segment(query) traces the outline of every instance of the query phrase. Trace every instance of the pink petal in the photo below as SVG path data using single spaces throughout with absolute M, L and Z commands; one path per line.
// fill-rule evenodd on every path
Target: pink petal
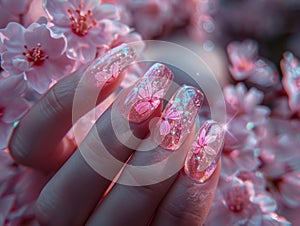
M 160 100 L 159 99 L 153 100 L 152 98 L 152 102 L 151 102 L 153 107 L 156 108 L 157 108 L 160 103 Z
M 151 96 L 158 98 L 162 98 L 164 94 L 164 89 L 161 89 L 154 94 Z
M 117 62 L 112 65 L 110 71 L 111 69 L 111 73 L 114 77 L 118 77 L 120 70 L 120 66 L 118 62 Z
M 31 87 L 39 93 L 41 94 L 45 93 L 48 89 L 51 83 L 51 79 L 44 75 L 43 73 L 39 74 L 39 71 L 35 70 L 31 70 L 26 73 L 27 80 Z
M 149 99 L 152 95 L 152 86 L 153 85 L 149 84 L 144 87 L 139 89 L 139 94 L 142 99 Z
M 218 152 L 209 146 L 206 146 L 204 149 L 207 154 L 212 155 L 216 155 L 217 153 Z
M 66 44 L 63 37 L 54 39 L 56 38 L 51 37 L 50 31 L 48 27 L 44 24 L 40 25 L 42 24 L 32 23 L 24 35 L 26 45 L 27 44 L 28 48 L 32 48 L 37 46 L 38 43 L 41 44 L 41 48 L 49 58 L 53 59 L 57 58 L 62 55 L 65 49 Z
M 163 137 L 164 136 L 170 133 L 170 125 L 168 121 L 166 120 L 165 120 L 161 123 L 160 128 L 160 133 Z
M 55 1 L 57 0 L 44 0 L 43 5 L 43 7 L 48 15 L 54 22 L 56 25 L 65 26 L 69 26 L 70 22 L 67 12 L 68 7 L 69 8 L 73 8 L 69 1 L 65 0 Z
M 203 144 L 204 139 L 206 136 L 206 129 L 202 129 L 198 139 L 198 143 L 201 147 Z
M 5 29 L 0 29 L 0 35 L 3 34 L 4 43 L 4 47 L 7 51 L 16 53 L 20 51 L 21 48 L 23 48 L 25 42 L 24 41 L 24 35 L 25 29 L 22 25 L 18 24 L 20 23 L 10 22 Z M 10 40 L 5 40 L 6 38 Z
M 171 119 L 174 120 L 178 120 L 180 117 L 182 113 L 182 111 L 177 111 L 177 110 L 173 108 L 169 108 L 167 111 L 165 118 Z
M 6 107 L 5 112 L 5 113 L 2 118 L 3 122 L 8 123 L 6 124 L 12 123 L 20 119 L 26 112 L 29 108 L 29 106 L 24 100 L 20 98 L 15 98 L 17 99 L 12 100 L 9 106 Z
M 68 57 L 75 60 L 79 60 L 80 62 L 85 63 L 89 62 L 94 59 L 95 59 L 96 53 L 96 49 L 94 45 L 89 45 L 89 42 L 86 42 L 86 39 L 83 39 L 73 35 L 69 37 L 68 38 L 67 42 L 68 44 L 67 50 L 66 52 Z
M 99 4 L 93 9 L 92 14 L 93 12 L 93 16 L 96 20 L 107 19 L 116 19 L 120 16 L 119 15 L 117 7 L 112 4 Z
M 151 110 L 152 107 L 150 103 L 148 102 L 140 102 L 142 103 L 139 103 L 135 106 L 135 110 L 140 114 L 142 114 L 150 110 Z
M 105 71 L 101 71 L 99 72 L 95 75 L 95 79 L 101 84 L 103 84 L 109 80 L 109 78 L 113 77 L 112 76 L 111 74 Z
M 208 135 L 205 137 L 206 144 L 209 144 L 215 141 L 217 137 L 218 136 L 214 136 Z
M 200 149 L 197 143 L 198 142 L 193 142 L 192 145 L 192 149 L 194 154 L 198 154 L 201 149 L 201 147 Z
M 4 69 L 12 75 L 16 75 L 26 71 L 30 68 L 30 66 L 28 62 L 23 55 L 18 54 L 11 52 L 4 52 L 2 56 L 2 65 L 3 69 Z
M 23 74 L 19 74 L 21 75 L 10 76 L 0 81 L 0 100 L 7 99 L 11 100 L 11 97 L 17 97 L 24 93 L 27 87 L 26 83 L 23 77 Z

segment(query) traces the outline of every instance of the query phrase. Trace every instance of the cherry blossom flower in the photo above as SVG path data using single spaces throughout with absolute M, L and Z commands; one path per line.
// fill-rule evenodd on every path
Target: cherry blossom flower
M 234 79 L 238 81 L 246 80 L 262 87 L 271 87 L 277 84 L 279 76 L 274 64 L 269 61 L 258 56 L 258 45 L 255 41 L 251 40 L 246 40 L 242 42 L 233 42 L 228 45 L 227 50 L 230 61 L 232 65 L 228 67 Z
M 289 99 L 289 105 L 292 111 L 300 111 L 300 67 L 299 60 L 290 52 L 285 52 L 284 57 L 281 61 L 281 66 L 283 73 L 284 74 L 282 83 L 283 83 L 284 88 L 288 95 Z
M 246 84 L 240 83 L 235 86 L 231 85 L 224 87 L 224 96 L 228 108 L 228 112 L 233 115 L 238 113 L 241 114 L 245 114 L 257 111 L 262 111 L 266 113 L 266 115 L 269 111 L 269 109 L 264 106 L 259 105 L 262 101 L 264 97 L 264 94 L 260 91 L 254 87 L 251 87 L 248 91 L 247 89 L 245 85 Z
M 0 34 L 3 38 L 1 45 L 5 46 L 1 53 L 2 61 L 2 68 L 6 71 L 13 75 L 24 73 L 28 82 L 33 89 L 40 93 L 43 93 L 47 90 L 53 79 L 58 79 L 66 75 L 72 70 L 74 62 L 66 57 L 64 54 L 65 46 L 65 42 L 63 38 L 53 37 L 48 27 L 44 24 L 33 23 L 26 29 L 19 24 L 12 22 L 4 29 L 0 29 Z
M 126 26 L 115 21 L 118 17 L 117 9 L 114 5 L 108 4 L 101 4 L 94 0 L 86 0 L 82 1 L 76 0 L 44 0 L 44 8 L 53 24 L 51 28 L 56 34 L 64 34 L 67 40 L 67 56 L 72 59 L 81 61 L 81 62 L 86 63 L 94 59 L 97 51 L 97 47 L 103 45 L 110 43 L 120 31 L 124 28 L 126 29 Z
M 24 80 L 22 74 L 17 76 L 11 76 L 7 78 L 0 80 L 0 150 L 6 148 L 10 136 L 15 123 L 25 114 L 29 107 L 28 103 L 22 98 L 22 94 L 26 91 L 26 84 Z
M 300 170 L 298 171 L 296 171 L 290 172 L 286 174 L 281 178 L 281 182 L 279 183 L 279 187 L 280 193 L 283 199 L 283 200 L 287 206 L 292 207 L 300 207 Z
M 135 106 L 135 110 L 140 114 L 142 114 L 152 109 L 156 109 L 160 103 L 160 99 L 163 95 L 164 94 L 164 90 L 162 89 L 159 90 L 155 93 L 153 93 L 152 88 L 152 84 L 148 84 L 143 88 L 139 89 L 138 98 L 143 101 L 139 103 Z
M 11 158 L 6 150 L 1 152 L 0 153 L 0 225 L 8 226 L 13 225 L 39 225 L 35 217 L 35 201 L 43 187 L 48 180 L 49 179 L 49 175 L 26 168 L 22 166 L 17 165 Z
M 214 202 L 213 202 L 211 210 L 207 218 L 205 225 L 248 225 L 290 225 L 284 218 L 276 217 L 278 216 L 275 212 L 277 208 L 276 202 L 263 190 L 264 183 L 254 183 L 253 178 L 257 181 L 265 181 L 254 178 L 258 176 L 247 176 L 245 178 L 241 178 L 238 176 L 233 175 L 225 177 L 221 177 L 218 189 L 216 193 Z M 250 177 L 250 179 L 246 178 Z
M 160 133 L 163 137 L 164 136 L 170 133 L 171 129 L 171 126 L 169 120 L 179 120 L 181 115 L 183 112 L 184 111 L 179 111 L 174 107 L 169 107 L 166 112 L 163 116 L 163 121 L 160 126 Z
M 251 40 L 246 40 L 242 42 L 233 42 L 228 45 L 227 50 L 230 61 L 232 65 L 229 69 L 234 79 L 238 80 L 243 80 L 247 78 L 253 70 L 255 67 L 255 62 L 258 56 L 258 47 L 257 43 Z
M 193 150 L 194 154 L 198 154 L 202 149 L 209 155 L 215 155 L 217 154 L 217 150 L 215 150 L 208 145 L 212 143 L 217 139 L 217 137 L 216 135 L 212 136 L 209 134 L 208 135 L 206 129 L 203 129 L 200 134 L 198 139 L 196 143 L 195 141 L 193 144 L 194 149 Z

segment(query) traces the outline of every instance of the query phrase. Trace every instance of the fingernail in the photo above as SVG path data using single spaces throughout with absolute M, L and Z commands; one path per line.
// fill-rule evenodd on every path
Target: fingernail
M 134 61 L 136 57 L 135 51 L 128 45 L 124 43 L 112 49 L 102 57 L 95 60 L 88 68 L 85 73 L 85 74 L 90 81 L 98 87 L 106 86 L 113 82 L 120 74 L 123 69 L 128 65 Z
M 184 85 L 180 87 L 170 100 L 160 118 L 152 135 L 155 142 L 165 149 L 171 150 L 175 150 L 179 148 L 184 141 L 186 137 L 190 132 L 194 124 L 197 115 L 203 102 L 204 96 L 202 92 L 191 86 Z
M 224 133 L 223 127 L 217 122 L 212 120 L 207 120 L 201 127 L 193 142 L 191 150 L 188 153 L 185 162 L 184 169 L 186 174 L 193 180 L 199 183 L 203 183 L 208 180 L 215 170 L 217 166 L 221 151 L 223 141 Z
M 166 93 L 170 85 L 173 78 L 173 74 L 169 68 L 162 64 L 156 63 L 148 69 L 148 71 L 141 77 L 128 94 L 125 99 L 123 108 L 121 111 L 124 116 L 131 122 L 139 123 L 143 121 L 148 118 L 159 105 L 162 99 Z

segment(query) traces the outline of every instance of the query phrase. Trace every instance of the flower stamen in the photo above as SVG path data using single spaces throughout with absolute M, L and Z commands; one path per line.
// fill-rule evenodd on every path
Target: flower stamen
M 41 44 L 39 43 L 38 42 L 37 47 L 32 47 L 34 48 L 29 49 L 27 45 L 24 45 L 25 50 L 26 51 L 22 53 L 26 58 L 28 62 L 29 62 L 36 66 L 39 66 L 43 64 L 45 60 L 49 58 L 41 48 L 42 48 Z
M 82 12 L 83 6 L 84 5 L 80 4 L 79 5 L 77 9 L 75 9 L 75 13 L 72 9 L 68 9 L 67 11 L 69 15 L 69 17 L 71 21 L 71 28 L 74 33 L 80 36 L 85 36 L 91 28 L 93 28 L 97 23 L 95 19 L 93 19 L 93 14 L 90 9 L 85 12 Z

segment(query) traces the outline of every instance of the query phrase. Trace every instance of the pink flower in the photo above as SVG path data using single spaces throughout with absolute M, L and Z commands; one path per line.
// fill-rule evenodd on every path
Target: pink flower
M 242 42 L 233 42 L 228 45 L 227 50 L 230 61 L 232 65 L 229 69 L 234 79 L 238 80 L 243 80 L 245 79 L 251 74 L 255 67 L 255 62 L 258 56 L 258 47 L 257 43 L 251 40 L 246 40 Z
M 33 89 L 40 93 L 44 93 L 48 88 L 53 79 L 57 79 L 66 75 L 73 69 L 73 61 L 69 60 L 64 54 L 65 48 L 65 42 L 63 38 L 53 37 L 50 31 L 45 24 L 41 24 L 33 23 L 26 29 L 19 24 L 11 22 L 5 29 L 0 29 L 0 34 L 3 39 L 2 45 L 4 46 L 4 50 L 2 52 L 2 65 L 3 69 L 13 75 L 24 73 L 28 82 Z
M 255 68 L 253 72 L 251 74 L 248 79 L 248 81 L 260 87 L 265 87 L 269 89 L 271 88 L 273 89 L 277 87 L 279 80 L 279 76 L 275 66 L 272 62 L 267 60 L 268 59 L 259 58 L 255 63 Z
M 96 55 L 97 49 L 99 46 L 110 43 L 120 31 L 121 24 L 113 20 L 118 18 L 116 7 L 110 4 L 102 4 L 97 1 L 91 0 L 44 0 L 44 8 L 53 24 L 51 28 L 55 33 L 64 34 L 67 40 L 67 56 L 72 59 L 78 60 L 84 63 L 88 62 L 94 59 Z
M 26 84 L 24 80 L 22 74 L 17 76 L 11 76 L 7 78 L 0 80 L 0 150 L 6 148 L 10 136 L 15 123 L 25 114 L 29 107 L 28 103 L 22 98 L 22 94 L 26 91 Z
M 258 56 L 258 46 L 256 42 L 252 40 L 246 40 L 242 42 L 233 42 L 228 45 L 227 50 L 230 61 L 232 65 L 228 67 L 234 79 L 238 81 L 245 80 L 262 87 L 271 87 L 278 84 L 279 76 L 274 64 L 269 61 Z
M 300 207 L 300 171 L 294 171 L 284 175 L 281 179 L 281 181 L 279 184 L 280 193 L 283 199 L 284 203 L 290 207 Z
M 215 155 L 217 154 L 217 150 L 215 150 L 208 145 L 212 143 L 217 139 L 217 136 L 215 135 L 213 136 L 209 134 L 205 134 L 207 133 L 206 129 L 203 129 L 200 134 L 196 143 L 195 141 L 193 144 L 194 149 L 193 149 L 194 154 L 198 154 L 202 149 L 209 155 Z
M 171 129 L 171 126 L 169 120 L 180 120 L 180 117 L 183 112 L 184 111 L 177 111 L 175 107 L 169 107 L 166 112 L 163 116 L 163 121 L 160 126 L 160 134 L 164 136 L 170 133 Z
M 267 115 L 269 111 L 269 109 L 267 108 L 259 105 L 262 101 L 264 96 L 262 92 L 257 89 L 253 87 L 248 90 L 247 90 L 246 86 L 242 83 L 240 83 L 235 86 L 231 85 L 226 86 L 224 89 L 224 97 L 226 101 L 226 103 L 228 107 L 228 112 L 233 115 L 236 114 L 245 114 L 257 111 L 261 111 L 266 113 Z
M 11 159 L 9 155 L 5 150 L 0 153 L 0 225 L 7 226 L 32 225 L 39 225 L 35 217 L 35 202 L 41 190 L 49 178 L 49 175 L 39 172 L 34 171 L 28 168 L 23 167 L 18 165 Z
M 233 175 L 220 178 L 220 181 L 211 210 L 207 218 L 205 225 L 228 225 L 233 226 L 244 225 L 248 226 L 253 225 L 290 225 L 285 219 L 278 217 L 274 211 L 276 211 L 277 207 L 275 200 L 270 197 L 265 191 L 262 175 L 255 175 L 251 173 L 244 175 Z
M 288 95 L 289 99 L 289 105 L 292 111 L 297 112 L 295 111 L 300 111 L 300 66 L 299 61 L 292 53 L 288 52 L 284 53 L 284 57 L 281 61 L 281 68 L 284 75 L 283 78 L 282 83 L 283 81 L 283 86 Z
M 163 95 L 164 91 L 163 89 L 158 90 L 156 93 L 153 93 L 152 89 L 152 85 L 150 82 L 148 85 L 140 89 L 139 88 L 138 98 L 143 101 L 139 103 L 135 106 L 135 110 L 140 114 L 142 114 L 150 110 L 156 109 L 160 103 L 160 99 Z

